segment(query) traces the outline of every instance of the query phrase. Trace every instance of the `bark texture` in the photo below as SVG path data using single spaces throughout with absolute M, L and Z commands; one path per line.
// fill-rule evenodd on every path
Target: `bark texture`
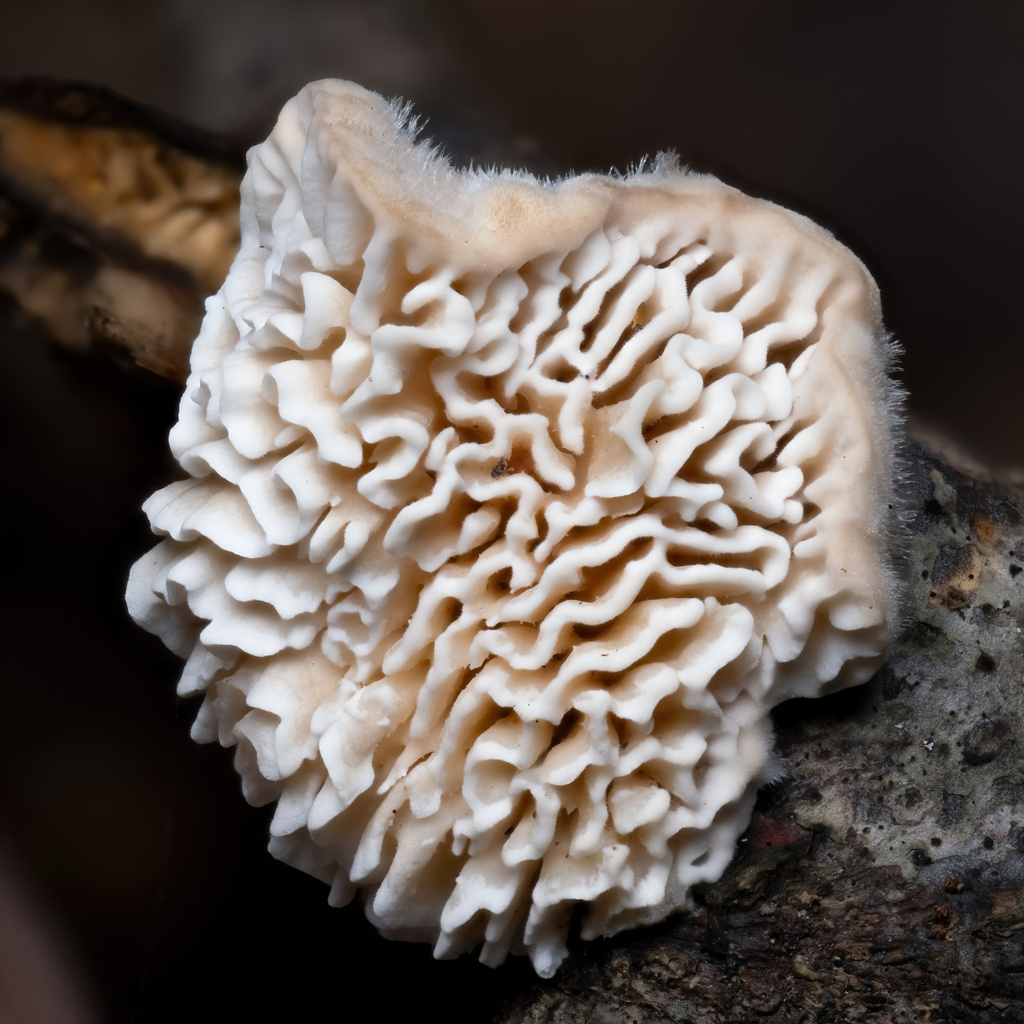
M 887 664 L 869 684 L 822 700 L 790 702 L 776 713 L 777 746 L 787 765 L 786 778 L 761 794 L 756 813 L 724 878 L 699 894 L 694 909 L 654 928 L 579 947 L 551 983 L 539 982 L 506 1006 L 499 1024 L 640 1024 L 668 1021 L 690 1024 L 955 1022 L 969 1024 L 1024 1021 L 1024 706 L 1024 520 L 1020 498 L 997 484 L 969 478 L 931 451 L 911 444 L 907 481 L 907 618 Z

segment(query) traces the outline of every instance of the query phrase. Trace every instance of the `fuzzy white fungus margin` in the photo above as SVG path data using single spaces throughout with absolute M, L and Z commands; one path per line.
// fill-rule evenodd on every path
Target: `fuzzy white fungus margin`
M 252 151 L 242 194 L 242 248 L 221 291 L 209 301 L 171 448 L 189 477 L 154 494 L 145 507 L 161 543 L 134 566 L 126 596 L 132 616 L 188 660 L 178 692 L 205 695 L 192 735 L 237 747 L 236 764 L 251 803 L 275 801 L 272 854 L 330 883 L 334 905 L 364 894 L 367 916 L 385 936 L 433 942 L 439 958 L 476 948 L 488 965 L 525 951 L 544 977 L 560 964 L 575 907 L 585 939 L 660 920 L 685 904 L 693 884 L 719 878 L 747 821 L 770 751 L 769 709 L 788 697 L 817 695 L 867 680 L 888 646 L 896 590 L 887 561 L 895 415 L 876 288 L 860 262 L 812 222 L 661 159 L 647 172 L 543 182 L 518 172 L 459 171 L 416 137 L 405 109 L 347 82 L 312 83 L 285 107 L 270 138 Z

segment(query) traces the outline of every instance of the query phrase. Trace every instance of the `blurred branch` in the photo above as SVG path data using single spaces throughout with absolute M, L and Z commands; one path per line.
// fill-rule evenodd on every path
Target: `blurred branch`
M 25 81 L 0 84 L 0 284 L 26 312 L 43 321 L 57 341 L 78 349 L 107 344 L 126 350 L 138 363 L 166 377 L 182 381 L 187 373 L 189 351 L 202 317 L 204 298 L 219 287 L 238 248 L 238 189 L 245 162 L 238 147 L 96 87 L 45 81 Z

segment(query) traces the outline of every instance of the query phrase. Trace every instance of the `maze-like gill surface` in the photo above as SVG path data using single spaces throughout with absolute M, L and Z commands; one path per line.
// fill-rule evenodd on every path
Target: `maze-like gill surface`
M 662 162 L 649 174 L 540 183 L 522 176 L 456 172 L 404 130 L 402 113 L 352 86 L 321 82 L 287 106 L 272 137 L 254 153 L 243 197 L 243 249 L 222 291 L 210 303 L 171 446 L 189 477 L 154 494 L 145 508 L 163 541 L 135 567 L 127 596 L 134 617 L 189 659 L 179 692 L 206 694 L 193 734 L 234 746 L 248 799 L 277 802 L 271 851 L 331 884 L 333 903 L 365 892 L 368 917 L 387 935 L 433 941 L 439 957 L 479 946 L 487 963 L 524 950 L 545 976 L 562 960 L 572 911 L 581 903 L 584 938 L 660 919 L 683 904 L 692 885 L 720 875 L 744 826 L 771 747 L 766 711 L 781 699 L 863 681 L 886 649 L 891 598 L 881 546 L 892 460 L 875 292 L 859 262 L 809 222 Z

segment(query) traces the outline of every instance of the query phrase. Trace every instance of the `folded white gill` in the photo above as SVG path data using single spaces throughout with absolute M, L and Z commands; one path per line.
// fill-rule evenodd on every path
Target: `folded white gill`
M 433 942 L 439 957 L 476 948 L 489 965 L 524 951 L 545 977 L 563 960 L 570 919 L 578 906 L 584 939 L 659 920 L 685 904 L 692 886 L 720 876 L 747 821 L 770 749 L 769 709 L 790 696 L 814 696 L 866 680 L 884 657 L 896 598 L 887 559 L 893 468 L 893 412 L 876 288 L 860 262 L 814 223 L 661 159 L 644 173 L 539 181 L 523 173 L 455 169 L 408 127 L 406 110 L 347 82 L 314 82 L 286 106 L 270 138 L 252 151 L 242 194 L 242 248 L 221 291 L 209 301 L 171 446 L 188 477 L 157 492 L 145 508 L 162 542 L 134 566 L 127 594 L 132 616 L 188 660 L 179 693 L 204 695 L 193 736 L 233 746 L 247 799 L 276 802 L 271 852 L 328 882 L 337 905 L 362 892 L 370 920 L 386 935 Z

